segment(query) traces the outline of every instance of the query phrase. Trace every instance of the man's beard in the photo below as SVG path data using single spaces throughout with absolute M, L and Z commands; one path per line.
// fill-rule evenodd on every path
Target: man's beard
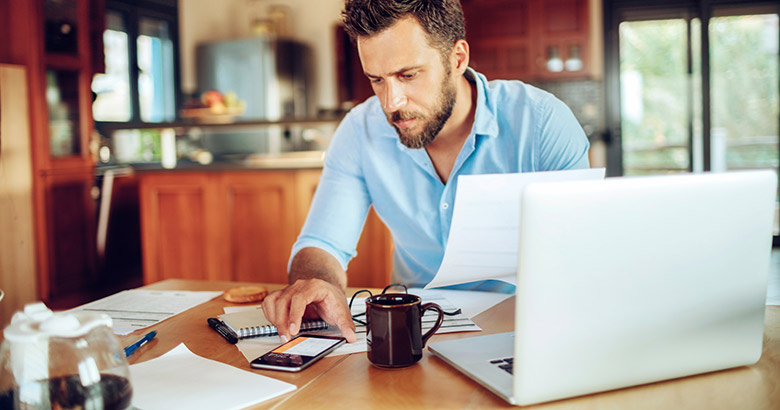
M 407 147 L 413 149 L 418 149 L 427 147 L 435 138 L 451 115 L 456 99 L 456 92 L 455 85 L 450 81 L 451 75 L 447 74 L 442 83 L 441 93 L 438 99 L 438 103 L 434 110 L 431 118 L 426 117 L 423 113 L 417 112 L 397 111 L 387 115 L 388 120 L 395 129 L 399 136 L 401 143 Z M 413 118 L 423 121 L 423 128 L 416 135 L 412 134 L 410 130 L 401 130 L 394 123 L 395 121 L 412 119 Z

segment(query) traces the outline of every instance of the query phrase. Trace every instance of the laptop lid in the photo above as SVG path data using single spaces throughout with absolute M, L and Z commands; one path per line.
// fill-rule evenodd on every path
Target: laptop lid
M 517 404 L 530 404 L 750 364 L 758 360 L 762 350 L 763 321 L 778 177 L 771 171 L 612 178 L 601 181 L 562 182 L 533 184 L 524 189 L 522 202 L 515 326 L 514 397 Z

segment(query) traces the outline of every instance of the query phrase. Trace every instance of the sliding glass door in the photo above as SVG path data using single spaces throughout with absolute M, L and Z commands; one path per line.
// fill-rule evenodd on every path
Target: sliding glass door
M 780 4 L 767 2 L 756 3 L 709 0 L 670 2 L 627 0 L 615 1 L 605 0 L 606 47 L 607 153 L 608 174 L 613 176 L 752 169 L 773 169 L 777 173 L 780 160 Z M 780 231 L 776 217 L 775 236 Z
M 630 21 L 623 22 L 619 25 L 620 77 L 620 125 L 623 175 L 633 175 L 688 171 L 692 166 L 693 145 L 691 138 L 692 123 L 695 119 L 692 109 L 692 61 L 688 52 L 692 21 L 682 18 Z
M 779 90 L 778 61 L 780 36 L 777 13 L 712 17 L 709 24 L 710 52 L 710 91 L 711 111 L 710 154 L 712 171 L 760 168 L 772 168 L 777 170 L 779 161 L 778 149 L 780 118 L 778 100 Z

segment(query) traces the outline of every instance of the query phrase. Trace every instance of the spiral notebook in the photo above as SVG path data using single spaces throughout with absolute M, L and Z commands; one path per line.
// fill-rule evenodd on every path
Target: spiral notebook
M 271 324 L 266 318 L 260 306 L 253 308 L 241 311 L 219 315 L 218 318 L 236 334 L 239 339 L 276 335 L 278 334 L 276 327 Z M 300 331 L 305 331 L 323 329 L 327 328 L 328 324 L 322 320 L 303 320 Z

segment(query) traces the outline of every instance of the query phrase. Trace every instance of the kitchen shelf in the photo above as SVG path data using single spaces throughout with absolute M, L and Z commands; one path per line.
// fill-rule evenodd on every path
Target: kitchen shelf
M 174 128 L 252 128 L 272 126 L 306 125 L 327 124 L 338 123 L 343 119 L 343 115 L 333 115 L 331 116 L 326 116 L 307 118 L 291 118 L 276 120 L 254 120 L 238 121 L 227 123 L 214 122 L 216 123 L 201 122 L 189 119 L 185 119 L 178 121 L 169 122 L 151 123 L 111 122 L 102 122 L 96 123 L 96 128 L 106 132 L 125 129 L 151 129 Z
M 463 11 L 468 23 L 467 39 L 471 47 L 470 66 L 490 79 L 517 79 L 525 81 L 538 81 L 588 78 L 593 75 L 590 60 L 590 0 L 462 0 Z

